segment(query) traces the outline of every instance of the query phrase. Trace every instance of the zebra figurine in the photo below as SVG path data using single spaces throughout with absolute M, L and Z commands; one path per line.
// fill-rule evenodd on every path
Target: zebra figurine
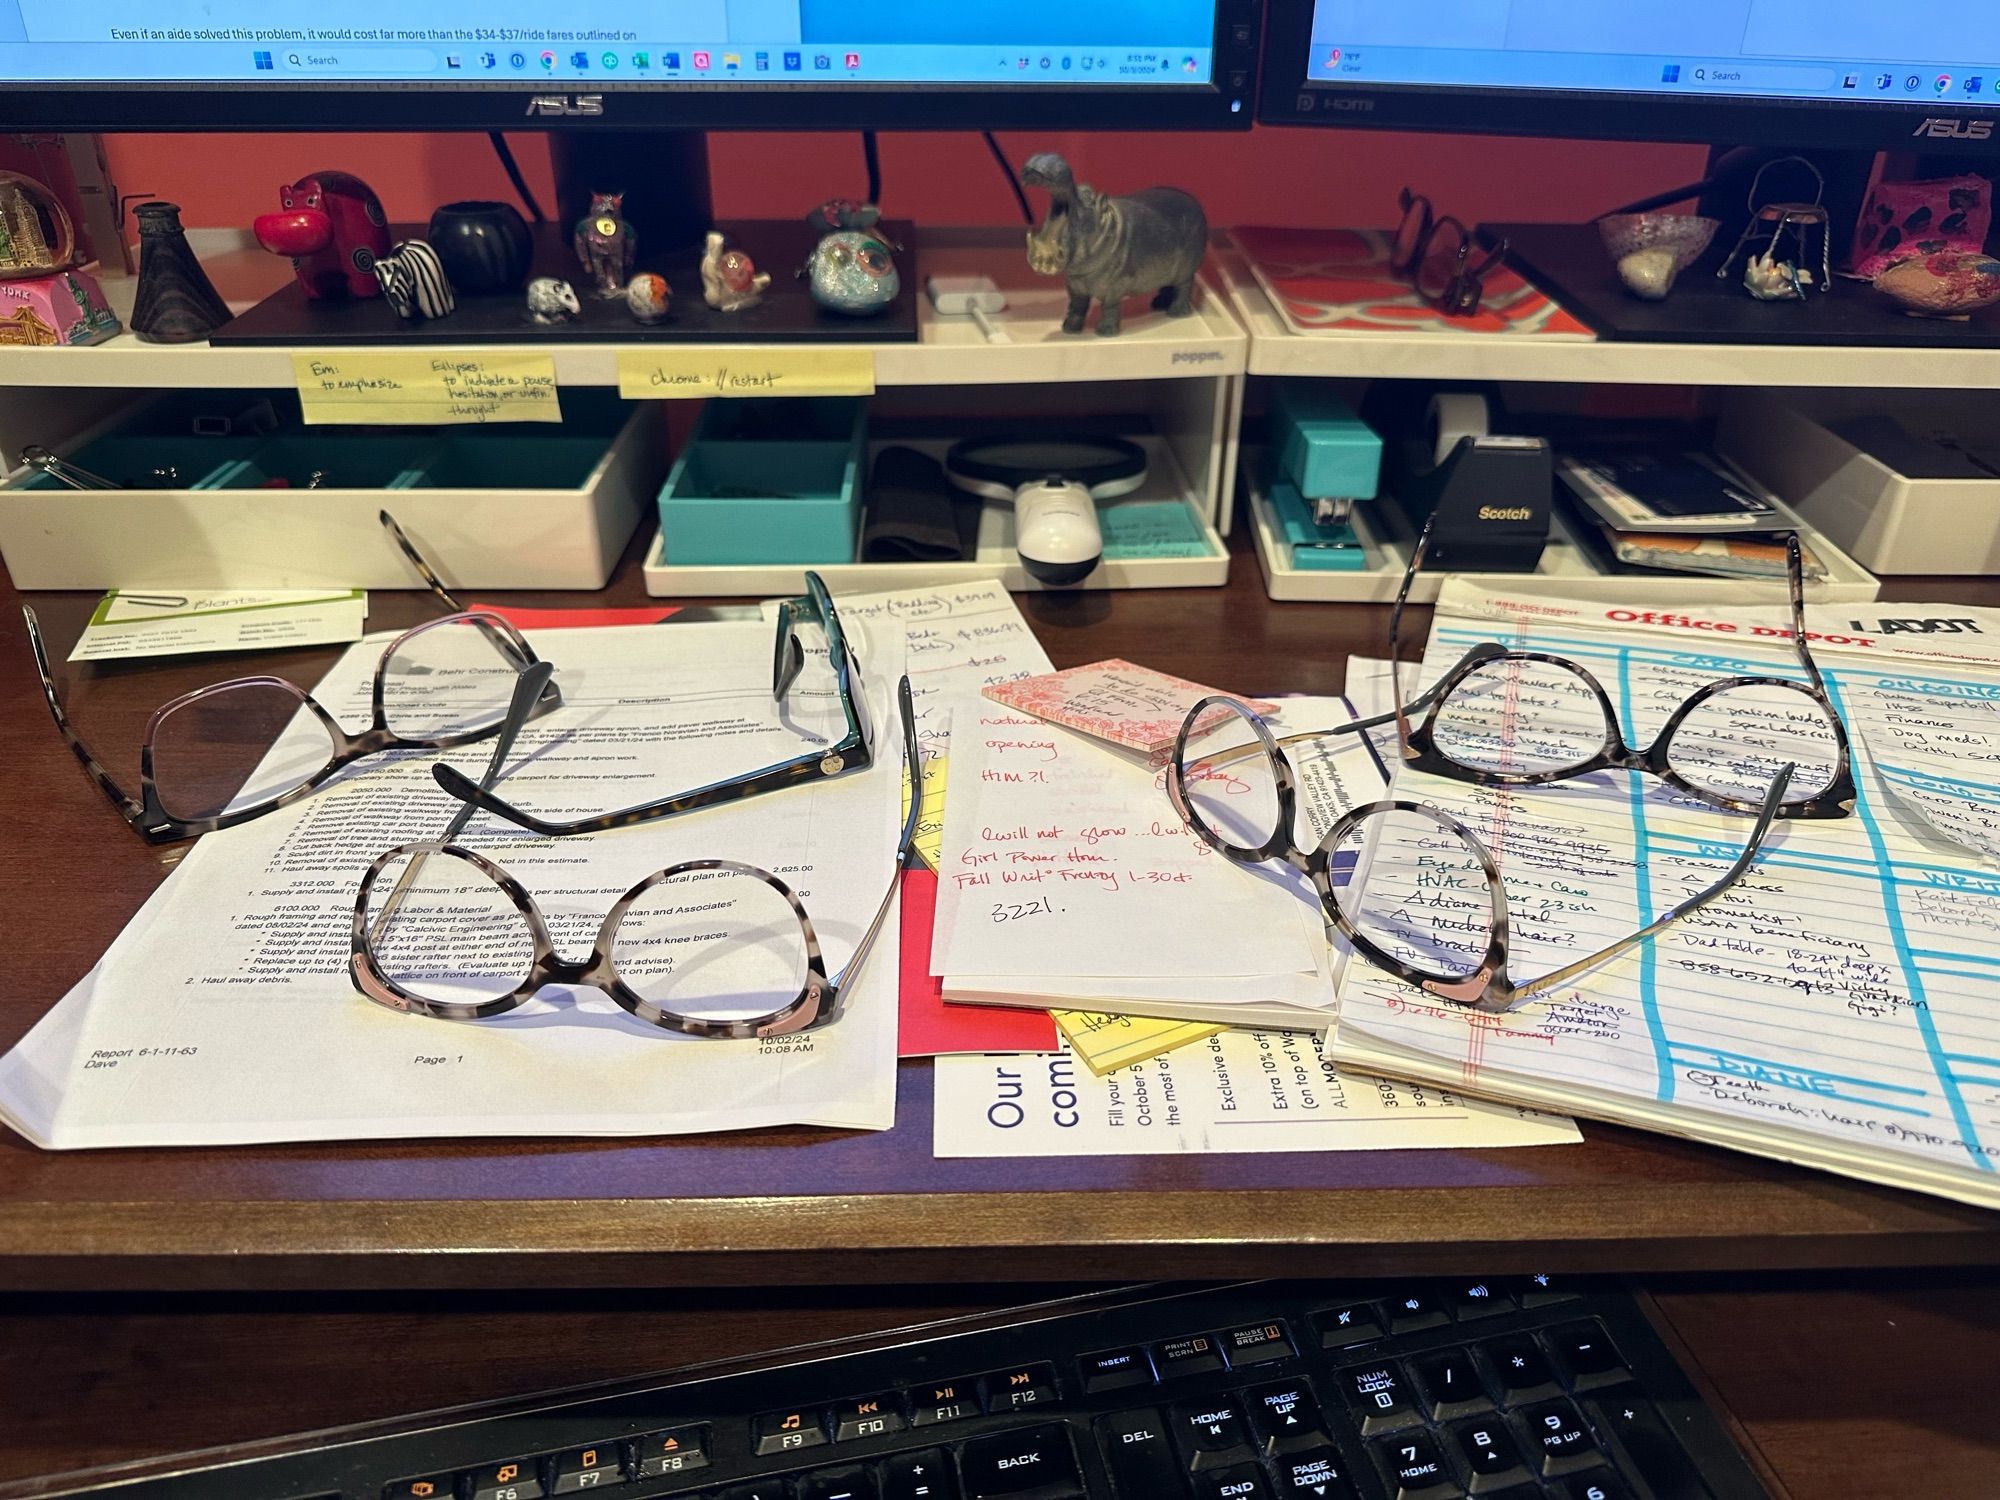
M 437 319 L 449 314 L 455 309 L 455 297 L 436 251 L 421 239 L 395 243 L 390 254 L 374 261 L 374 274 L 386 299 L 400 319 Z

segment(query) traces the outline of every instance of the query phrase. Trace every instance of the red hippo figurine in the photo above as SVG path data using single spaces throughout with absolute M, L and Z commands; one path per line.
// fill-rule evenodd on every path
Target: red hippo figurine
M 385 213 L 376 193 L 361 179 L 340 171 L 320 171 L 280 189 L 282 212 L 259 215 L 252 226 L 257 241 L 269 252 L 291 257 L 300 283 L 309 298 L 374 297 L 382 293 L 372 270 L 375 260 L 390 253 L 390 242 Z

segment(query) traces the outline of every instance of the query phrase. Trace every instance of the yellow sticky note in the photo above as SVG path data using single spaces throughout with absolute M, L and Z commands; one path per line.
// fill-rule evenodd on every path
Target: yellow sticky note
M 553 357 L 535 354 L 400 353 L 349 353 L 333 350 L 293 355 L 295 378 L 306 424 L 365 423 L 416 425 L 481 424 L 491 422 L 561 422 L 561 416 Z
M 1209 1038 L 1227 1029 L 1218 1025 L 1070 1010 L 1051 1010 L 1050 1015 L 1073 1049 L 1094 1075 L 1101 1076 L 1118 1069 Z
M 923 760 L 922 785 L 922 803 L 912 845 L 927 868 L 936 871 L 940 864 L 945 791 L 948 774 L 948 756 L 938 755 Z M 902 813 L 907 818 L 911 786 L 905 777 L 902 794 Z
M 874 353 L 866 348 L 759 346 L 741 347 L 687 346 L 621 350 L 617 357 L 620 395 L 626 399 L 691 399 L 725 397 L 870 395 L 876 390 Z

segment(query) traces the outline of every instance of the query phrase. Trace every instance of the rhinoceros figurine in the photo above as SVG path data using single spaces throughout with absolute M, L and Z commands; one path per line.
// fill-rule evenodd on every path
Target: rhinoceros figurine
M 1029 265 L 1038 273 L 1065 276 L 1070 299 L 1063 332 L 1082 333 L 1092 298 L 1101 304 L 1096 333 L 1107 338 L 1121 332 L 1123 297 L 1153 293 L 1155 306 L 1178 318 L 1192 313 L 1192 286 L 1205 252 L 1207 229 L 1204 213 L 1194 196 L 1175 188 L 1157 187 L 1122 196 L 1107 196 L 1077 182 L 1062 156 L 1044 152 L 1029 158 L 1020 176 L 1024 186 L 1045 188 L 1052 195 L 1048 217 L 1027 239 Z

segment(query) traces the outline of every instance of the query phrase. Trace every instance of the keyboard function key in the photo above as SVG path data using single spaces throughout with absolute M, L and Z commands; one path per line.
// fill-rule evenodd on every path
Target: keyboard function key
M 535 1459 L 521 1458 L 485 1465 L 471 1472 L 471 1500 L 541 1500 L 547 1493 L 539 1473 L 539 1467 Z
M 1276 1487 L 1280 1500 L 1353 1500 L 1356 1491 L 1351 1482 L 1347 1461 L 1331 1446 L 1278 1458 L 1274 1465 Z
M 898 1433 L 904 1430 L 906 1425 L 898 1400 L 893 1393 L 884 1393 L 840 1403 L 833 1409 L 836 1442 L 846 1442 Z
M 1511 1405 L 1555 1394 L 1560 1390 L 1551 1365 L 1538 1344 L 1526 1334 L 1481 1343 L 1477 1348 L 1496 1377 L 1505 1401 Z
M 1502 1420 L 1496 1418 L 1486 1422 L 1474 1421 L 1454 1429 L 1451 1435 L 1463 1468 L 1471 1475 L 1470 1492 L 1478 1496 L 1528 1481 L 1528 1471 L 1516 1441 Z
M 1217 1335 L 1231 1368 L 1242 1368 L 1292 1357 L 1295 1352 L 1289 1335 L 1282 1324 L 1275 1322 L 1236 1328 Z
M 392 1481 L 383 1488 L 383 1500 L 451 1500 L 457 1493 L 454 1476 L 446 1474 L 437 1474 Z
M 1310 1388 L 1303 1380 L 1267 1384 L 1244 1391 L 1242 1399 L 1249 1412 L 1252 1428 L 1264 1453 L 1279 1454 L 1324 1446 L 1329 1442 L 1323 1416 Z
M 958 1489 L 947 1458 L 938 1450 L 923 1450 L 912 1453 L 897 1454 L 882 1466 L 882 1500 L 958 1500 Z
M 688 1426 L 658 1432 L 633 1440 L 633 1471 L 640 1479 L 695 1472 L 708 1467 L 707 1430 L 704 1426 Z
M 967 1441 L 960 1452 L 960 1469 L 968 1500 L 1083 1500 L 1084 1492 L 1067 1427 L 1055 1423 Z
M 801 1408 L 762 1414 L 752 1419 L 754 1451 L 760 1456 L 798 1452 L 826 1445 L 828 1439 L 821 1413 L 815 1409 Z
M 1324 1309 L 1314 1313 L 1311 1320 L 1323 1349 L 1339 1349 L 1369 1342 L 1382 1337 L 1384 1331 L 1379 1313 L 1370 1303 L 1355 1303 Z
M 1049 1364 L 1035 1364 L 991 1374 L 986 1379 L 987 1410 L 997 1412 L 1054 1404 L 1057 1398 L 1054 1370 Z
M 1535 1273 L 1525 1279 L 1518 1289 L 1522 1307 L 1533 1308 L 1575 1300 L 1580 1295 L 1567 1284 L 1567 1280 L 1548 1273 Z
M 1096 1436 L 1118 1495 L 1133 1500 L 1183 1500 L 1187 1493 L 1186 1474 L 1169 1441 L 1167 1426 L 1157 1409 L 1144 1408 L 1124 1412 L 1099 1420 Z
M 1101 1351 L 1079 1358 L 1079 1367 L 1085 1392 L 1091 1394 L 1138 1386 L 1148 1386 L 1154 1383 L 1152 1366 L 1143 1347 L 1133 1347 Z
M 1451 1309 L 1459 1321 L 1469 1321 L 1513 1311 L 1516 1305 L 1514 1297 L 1503 1288 L 1489 1280 L 1459 1284 L 1454 1288 L 1450 1299 Z
M 1390 1328 L 1393 1333 L 1402 1334 L 1443 1325 L 1450 1320 L 1443 1299 L 1429 1288 L 1418 1288 L 1388 1299 L 1387 1304 L 1390 1316 Z
M 918 1428 L 952 1423 L 980 1416 L 984 1412 L 978 1395 L 976 1378 L 965 1378 L 912 1387 L 904 1393 L 909 1399 L 912 1425 Z
M 1412 1370 L 1425 1393 L 1433 1416 L 1442 1421 L 1490 1410 L 1491 1404 L 1469 1349 L 1449 1349 L 1412 1360 Z
M 1561 1325 L 1544 1333 L 1544 1337 L 1567 1375 L 1572 1389 L 1578 1392 L 1628 1380 L 1630 1376 L 1622 1356 L 1602 1326 L 1590 1319 Z
M 1271 1492 L 1266 1484 L 1262 1470 L 1256 1464 L 1244 1464 L 1232 1468 L 1197 1475 L 1195 1479 L 1196 1493 L 1200 1500 L 1270 1500 Z
M 556 1456 L 551 1465 L 552 1478 L 551 1495 L 564 1495 L 620 1486 L 626 1481 L 619 1460 L 618 1445 L 614 1442 L 605 1442 L 593 1446 L 569 1450 Z
M 1540 1457 L 1540 1477 L 1545 1479 L 1558 1477 L 1601 1464 L 1605 1460 L 1573 1404 L 1566 1400 L 1553 1400 L 1525 1409 L 1520 1416 Z
M 1342 1393 L 1354 1411 L 1363 1435 L 1372 1436 L 1393 1431 L 1418 1423 L 1407 1381 L 1398 1367 L 1388 1361 L 1342 1369 L 1337 1376 Z
M 1178 1431 L 1190 1468 L 1198 1470 L 1219 1468 L 1237 1464 L 1249 1456 L 1249 1434 L 1241 1410 L 1225 1396 L 1219 1395 L 1208 1402 L 1176 1406 L 1173 1411 L 1173 1425 Z
M 1436 1441 L 1427 1431 L 1416 1431 L 1373 1446 L 1387 1478 L 1393 1500 L 1442 1500 L 1462 1494 Z
M 865 1468 L 854 1467 L 818 1471 L 799 1477 L 797 1491 L 798 1500 L 879 1500 L 879 1491 L 872 1473 Z
M 1218 1371 L 1224 1368 L 1223 1358 L 1214 1339 L 1204 1334 L 1166 1341 L 1153 1346 L 1154 1364 L 1163 1379 Z

